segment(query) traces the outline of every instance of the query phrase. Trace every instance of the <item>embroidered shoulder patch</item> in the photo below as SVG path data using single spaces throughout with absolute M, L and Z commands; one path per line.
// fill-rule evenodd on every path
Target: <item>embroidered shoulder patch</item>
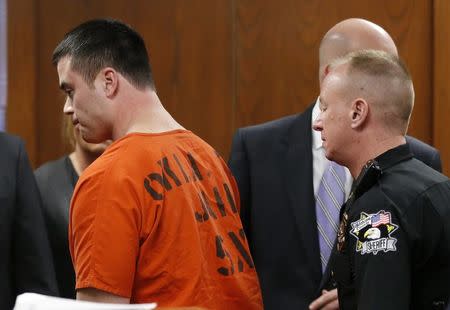
M 397 239 L 392 237 L 391 234 L 398 229 L 398 225 L 393 223 L 391 217 L 391 213 L 382 210 L 374 214 L 369 214 L 362 212 L 360 215 L 360 219 L 351 223 L 351 228 L 350 232 L 357 240 L 356 247 L 356 251 L 362 254 L 369 254 L 371 253 L 375 255 L 380 251 L 387 252 L 392 251 L 396 251 L 396 246 Z

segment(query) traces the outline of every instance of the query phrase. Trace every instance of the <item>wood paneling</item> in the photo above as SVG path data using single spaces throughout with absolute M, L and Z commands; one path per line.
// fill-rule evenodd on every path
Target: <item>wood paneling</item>
M 230 0 L 202 0 L 188 1 L 180 0 L 169 6 L 163 5 L 158 1 L 154 1 L 155 5 L 148 11 L 155 15 L 150 28 L 147 19 L 148 13 L 142 14 L 138 27 L 143 34 L 149 44 L 154 69 L 158 92 L 163 102 L 168 109 L 181 124 L 196 133 L 217 149 L 223 156 L 227 156 L 232 132 L 232 103 L 234 96 L 233 89 L 232 42 L 231 19 L 232 13 Z
M 441 149 L 445 166 L 450 156 L 449 131 L 438 130 L 438 126 L 448 122 L 449 85 L 444 75 L 448 72 L 449 36 L 449 25 L 445 18 L 449 12 L 448 0 L 381 0 L 377 1 L 365 0 L 282 0 L 278 1 L 266 0 L 133 0 L 39 0 L 9 0 L 9 82 L 8 129 L 24 137 L 34 163 L 39 164 L 62 155 L 66 150 L 60 136 L 60 128 L 63 98 L 57 87 L 57 74 L 50 61 L 53 49 L 66 32 L 83 21 L 94 18 L 105 17 L 117 18 L 130 24 L 142 34 L 148 47 L 159 96 L 168 110 L 182 125 L 198 134 L 227 157 L 233 131 L 238 127 L 259 123 L 304 110 L 318 96 L 318 49 L 321 38 L 329 28 L 341 20 L 351 17 L 362 17 L 379 24 L 391 34 L 412 74 L 416 92 L 416 102 L 409 133 L 429 143 L 434 143 Z
M 223 154 L 227 154 L 232 130 L 232 85 L 231 42 L 231 6 L 228 0 L 213 1 L 203 0 L 182 1 L 110 1 L 40 0 L 39 15 L 39 71 L 41 75 L 49 78 L 39 80 L 40 97 L 39 102 L 46 112 L 39 115 L 39 131 L 42 135 L 38 163 L 57 157 L 64 152 L 64 146 L 55 134 L 60 132 L 60 122 L 63 98 L 58 92 L 56 72 L 50 62 L 52 51 L 65 33 L 83 21 L 94 18 L 109 17 L 122 20 L 137 29 L 144 38 L 148 47 L 159 96 L 161 100 L 168 110 L 182 125 L 200 135 Z M 58 18 L 48 18 L 53 15 Z
M 341 20 L 352 17 L 366 18 L 380 25 L 388 31 L 394 39 L 401 55 L 410 69 L 415 82 L 416 96 L 415 110 L 410 129 L 411 134 L 431 144 L 432 92 L 431 86 L 432 62 L 432 9 L 430 1 L 393 1 L 389 0 L 371 1 L 350 0 L 332 1 L 311 0 L 307 1 L 284 0 L 281 5 L 279 1 L 265 1 L 243 0 L 237 3 L 237 97 L 236 117 L 238 126 L 258 123 L 304 110 L 319 95 L 318 76 L 318 50 L 321 39 L 328 29 Z
M 286 115 L 300 112 L 318 96 L 318 72 L 317 49 L 326 26 L 315 18 L 319 12 L 319 1 L 282 1 L 282 5 L 279 1 L 261 0 L 263 1 L 243 0 L 237 2 L 237 28 L 236 32 L 237 48 L 237 90 L 236 124 L 238 127 L 262 122 Z
M 37 83 L 39 76 L 37 71 L 36 42 L 37 31 L 36 28 L 36 1 L 32 0 L 9 0 L 7 3 L 7 27 L 8 43 L 7 110 L 6 119 L 7 131 L 19 135 L 24 139 L 31 162 L 34 163 L 38 153 L 38 126 L 36 117 L 38 88 Z
M 445 174 L 450 176 L 450 132 L 449 128 L 450 120 L 450 80 L 448 76 L 450 71 L 450 62 L 449 58 L 450 52 L 450 22 L 448 17 L 450 16 L 450 2 L 446 0 L 435 0 L 434 3 L 434 106 L 434 120 L 433 127 L 434 141 L 436 146 L 441 152 L 441 157 L 443 160 Z

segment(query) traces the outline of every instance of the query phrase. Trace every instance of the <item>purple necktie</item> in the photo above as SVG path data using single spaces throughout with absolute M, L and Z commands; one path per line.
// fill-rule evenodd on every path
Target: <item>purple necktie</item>
M 316 197 L 316 210 L 318 233 L 320 249 L 320 254 L 322 265 L 322 273 L 325 270 L 337 235 L 340 208 L 344 202 L 345 194 L 345 188 L 344 186 L 346 177 L 344 167 L 334 162 L 330 161 L 322 177 Z

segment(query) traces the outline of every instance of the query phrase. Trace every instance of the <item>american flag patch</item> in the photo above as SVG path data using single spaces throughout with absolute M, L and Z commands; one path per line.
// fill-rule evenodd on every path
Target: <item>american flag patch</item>
M 372 227 L 377 227 L 384 224 L 389 224 L 391 221 L 389 212 L 381 212 L 383 213 L 378 213 L 372 216 L 371 221 Z

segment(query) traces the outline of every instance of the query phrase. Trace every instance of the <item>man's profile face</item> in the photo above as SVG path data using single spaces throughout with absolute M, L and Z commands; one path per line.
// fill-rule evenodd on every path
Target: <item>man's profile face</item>
M 105 118 L 105 110 L 106 106 L 100 82 L 98 78 L 94 79 L 93 85 L 88 85 L 80 74 L 72 70 L 71 65 L 71 57 L 64 57 L 59 61 L 57 65 L 60 87 L 66 93 L 66 100 L 64 106 L 64 113 L 72 118 L 72 122 L 76 130 L 78 130 L 85 141 L 92 143 L 99 143 L 110 138 Z
M 321 112 L 316 120 L 314 120 L 313 126 L 314 130 L 320 131 L 322 140 L 322 144 L 325 150 L 325 156 L 330 160 L 340 162 L 342 153 L 348 145 L 349 140 L 348 137 L 351 117 L 350 104 L 346 95 L 346 81 L 347 77 L 341 72 L 331 72 L 325 79 L 321 89 L 320 98 L 320 108 Z

